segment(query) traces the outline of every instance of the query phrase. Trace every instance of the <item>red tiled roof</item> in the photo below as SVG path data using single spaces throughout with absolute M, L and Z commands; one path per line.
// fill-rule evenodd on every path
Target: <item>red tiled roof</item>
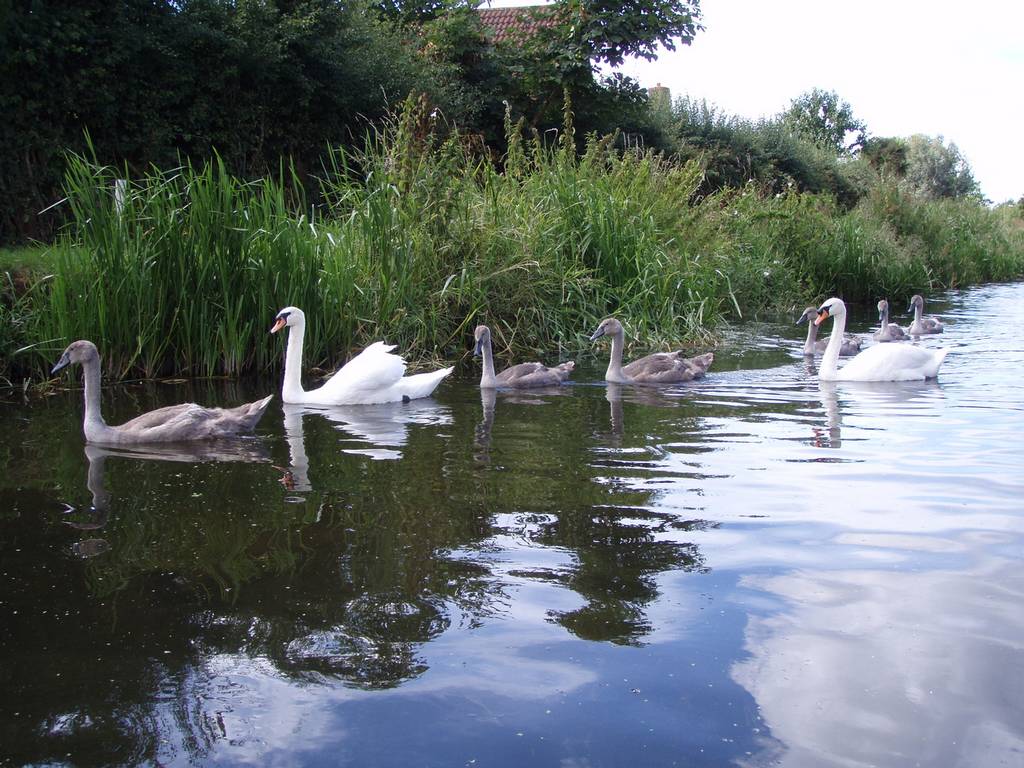
M 478 12 L 485 27 L 489 30 L 491 39 L 495 42 L 527 37 L 540 28 L 547 26 L 552 26 L 555 22 L 550 6 L 522 6 L 506 8 L 479 8 Z M 538 10 L 543 18 L 536 18 Z

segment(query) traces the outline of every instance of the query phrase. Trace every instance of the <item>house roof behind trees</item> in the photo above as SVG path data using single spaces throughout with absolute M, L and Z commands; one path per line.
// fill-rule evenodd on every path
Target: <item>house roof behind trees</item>
M 555 25 L 555 19 L 550 7 L 537 5 L 505 8 L 482 8 L 478 9 L 482 23 L 488 30 L 490 39 L 495 42 L 522 40 L 529 37 L 541 28 Z

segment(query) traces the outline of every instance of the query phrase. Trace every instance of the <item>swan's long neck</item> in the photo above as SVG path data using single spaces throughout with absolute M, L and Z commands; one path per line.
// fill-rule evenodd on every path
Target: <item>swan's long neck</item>
M 829 340 L 819 366 L 819 377 L 826 380 L 835 378 L 838 368 L 838 360 L 843 340 L 843 336 L 845 329 L 845 313 L 833 315 L 833 325 Z
M 611 352 L 609 365 L 605 377 L 607 381 L 624 383 L 628 383 L 631 379 L 622 371 L 622 362 L 624 343 L 624 335 L 621 331 L 612 335 L 611 340 Z
M 923 303 L 915 303 L 914 308 L 914 325 L 918 326 L 921 324 L 923 312 Z
M 301 384 L 302 356 L 304 337 L 304 324 L 298 324 L 290 326 L 286 352 L 282 396 L 285 402 L 299 402 L 305 393 Z
M 109 432 L 110 428 L 103 419 L 100 408 L 101 394 L 101 373 L 99 357 L 89 357 L 82 362 L 83 374 L 85 410 L 83 426 L 86 440 L 95 442 L 101 441 L 104 435 Z
M 492 348 L 490 338 L 487 338 L 485 343 L 481 344 L 481 352 L 483 359 L 483 368 L 480 385 L 482 387 L 492 387 L 496 386 L 496 376 L 493 361 Z
M 309 478 L 309 463 L 305 448 L 303 418 L 302 412 L 294 407 L 284 406 L 284 427 L 290 455 L 290 464 L 292 476 L 293 489 L 297 491 L 307 491 L 312 490 Z
M 883 331 L 887 329 L 889 322 L 889 315 L 888 308 L 887 306 L 882 309 L 881 316 L 881 328 Z
M 106 491 L 104 483 L 104 471 L 106 454 L 102 453 L 96 454 L 90 453 L 96 449 L 86 446 L 86 454 L 88 462 L 87 486 L 93 497 L 93 509 L 98 512 L 105 512 L 109 507 L 110 494 Z
M 803 351 L 806 354 L 813 354 L 817 335 L 817 327 L 814 323 L 814 317 L 808 319 L 808 328 L 807 335 Z

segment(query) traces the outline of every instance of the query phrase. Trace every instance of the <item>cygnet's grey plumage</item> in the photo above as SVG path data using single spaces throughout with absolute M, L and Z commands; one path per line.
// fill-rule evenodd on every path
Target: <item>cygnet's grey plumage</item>
M 817 316 L 817 308 L 807 307 L 796 323 L 808 322 L 808 332 L 803 348 L 803 354 L 808 356 L 823 353 L 827 347 L 828 339 L 817 339 L 817 327 L 814 322 Z M 839 356 L 854 356 L 861 350 L 862 340 L 858 337 L 846 334 L 843 338 Z
M 575 366 L 574 362 L 569 361 L 554 367 L 549 367 L 537 362 L 528 362 L 514 365 L 496 374 L 494 369 L 490 329 L 485 325 L 478 325 L 474 331 L 475 345 L 474 354 L 483 356 L 483 368 L 480 384 L 481 388 L 530 388 L 559 385 L 568 378 Z
M 273 396 L 234 408 L 208 408 L 192 403 L 187 403 L 153 410 L 119 426 L 106 425 L 100 412 L 100 395 L 101 379 L 99 354 L 93 342 L 81 340 L 69 345 L 51 371 L 51 375 L 71 364 L 79 363 L 83 369 L 85 409 L 83 428 L 87 442 L 105 445 L 116 445 L 182 442 L 230 437 L 251 431 L 261 418 Z
M 889 308 L 887 300 L 883 299 L 878 302 L 877 306 L 879 313 L 880 325 L 880 329 L 873 334 L 873 338 L 880 342 L 889 342 L 893 341 L 904 340 L 908 338 L 902 327 L 888 321 L 889 312 Z
M 910 335 L 921 335 L 941 333 L 944 331 L 942 323 L 935 319 L 922 317 L 923 313 L 924 303 L 923 297 L 919 294 L 915 294 L 912 298 L 907 312 L 914 312 L 915 317 L 909 329 Z
M 610 336 L 612 340 L 611 358 L 605 375 L 606 381 L 620 383 L 680 383 L 702 378 L 710 367 L 714 359 L 713 353 L 707 353 L 687 359 L 682 351 L 652 354 L 634 361 L 623 367 L 622 360 L 624 341 L 624 330 L 622 324 L 615 318 L 604 319 L 590 338 L 593 342 L 602 336 Z

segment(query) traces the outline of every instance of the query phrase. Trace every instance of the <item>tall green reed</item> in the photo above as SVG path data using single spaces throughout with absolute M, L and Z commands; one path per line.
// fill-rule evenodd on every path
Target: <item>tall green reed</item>
M 702 338 L 722 320 L 837 293 L 854 301 L 1024 274 L 1024 242 L 1004 217 L 965 201 L 924 202 L 881 183 L 852 211 L 840 207 L 828 196 L 792 192 L 768 195 L 754 184 L 697 199 L 704 171 L 696 160 L 683 164 L 650 153 L 617 151 L 611 138 L 590 137 L 578 154 L 570 118 L 556 141 L 530 134 L 507 118 L 508 154 L 502 159 L 483 154 L 465 137 L 438 129 L 423 101 L 410 100 L 391 120 L 370 131 L 360 149 L 335 148 L 327 153 L 314 204 L 289 167 L 259 181 L 245 182 L 231 175 L 219 159 L 131 178 L 121 206 L 112 194 L 118 171 L 78 156 L 70 158 L 65 188 L 73 222 L 58 242 L 56 270 L 38 301 L 36 339 L 54 339 L 52 351 L 78 337 L 97 342 L 113 375 L 229 375 L 274 369 L 281 363 L 282 341 L 265 333 L 279 307 L 297 305 L 307 314 L 306 362 L 330 368 L 370 341 L 385 338 L 416 360 L 466 355 L 473 324 L 491 324 L 498 350 L 548 357 L 586 347 L 586 337 L 600 317 L 617 313 L 628 325 L 631 337 L 646 347 Z

